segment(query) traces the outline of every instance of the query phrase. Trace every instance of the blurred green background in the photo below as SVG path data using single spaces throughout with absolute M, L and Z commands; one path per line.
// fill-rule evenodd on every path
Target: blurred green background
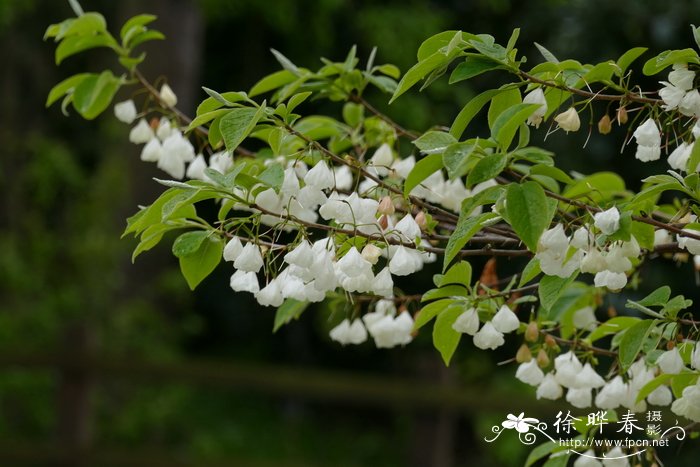
M 2 176 L 0 229 L 0 465 L 73 466 L 462 466 L 521 465 L 528 451 L 514 436 L 504 436 L 492 446 L 482 440 L 510 412 L 553 418 L 557 408 L 534 400 L 534 390 L 514 380 L 515 364 L 495 365 L 512 357 L 519 343 L 511 342 L 498 352 L 481 352 L 464 343 L 449 368 L 445 368 L 425 331 L 408 348 L 377 352 L 371 343 L 343 349 L 328 340 L 328 312 L 319 306 L 272 335 L 273 310 L 257 308 L 249 295 L 234 295 L 228 287 L 229 268 L 224 264 L 194 292 L 190 294 L 166 243 L 130 264 L 131 241 L 118 239 L 126 217 L 158 195 L 157 170 L 138 161 L 138 149 L 127 142 L 127 129 L 109 115 L 92 122 L 62 116 L 59 108 L 44 109 L 45 96 L 55 83 L 75 72 L 116 65 L 97 50 L 54 67 L 52 44 L 41 41 L 46 26 L 72 15 L 67 2 L 52 0 L 0 0 L 0 172 Z M 154 27 L 166 33 L 167 41 L 149 45 L 144 72 L 153 80 L 166 76 L 188 114 L 204 96 L 200 84 L 220 91 L 248 89 L 258 78 L 279 68 L 268 49 L 274 47 L 298 64 L 314 69 L 321 58 L 342 59 L 354 43 L 365 58 L 376 44 L 379 62 L 393 62 L 405 71 L 414 63 L 417 46 L 430 35 L 448 29 L 491 34 L 504 43 L 514 27 L 521 27 L 520 49 L 535 63 L 540 60 L 532 44 L 537 41 L 559 56 L 593 62 L 617 57 L 632 46 L 645 45 L 655 51 L 692 46 L 689 22 L 700 22 L 699 1 L 507 0 L 382 1 L 360 0 L 121 0 L 83 0 L 83 8 L 103 12 L 114 31 L 132 14 L 147 12 L 160 16 Z M 404 126 L 421 130 L 436 124 L 448 125 L 466 100 L 490 82 L 479 79 L 448 88 L 445 78 L 424 93 L 409 93 L 389 109 L 387 96 L 369 96 Z M 557 150 L 564 168 L 588 173 L 608 167 L 623 173 L 634 188 L 646 169 L 619 154 L 622 129 L 615 140 L 593 137 L 584 150 L 585 131 L 568 139 L 553 134 L 546 143 Z M 697 440 L 665 452 L 666 465 L 692 465 L 698 454 Z M 697 294 L 689 264 L 684 266 L 674 289 L 692 298 Z M 422 291 L 433 271 L 425 271 L 405 287 Z M 678 270 L 671 266 L 649 272 L 650 283 Z M 503 259 L 499 272 L 519 267 Z

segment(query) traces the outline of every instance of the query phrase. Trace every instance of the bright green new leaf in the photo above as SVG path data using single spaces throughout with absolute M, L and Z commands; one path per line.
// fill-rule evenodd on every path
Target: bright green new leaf
M 55 54 L 55 59 L 57 66 L 66 58 L 86 50 L 99 47 L 115 47 L 116 45 L 114 40 L 112 37 L 101 34 L 102 35 L 85 35 L 69 36 L 62 40 L 56 49 Z
M 284 180 L 284 169 L 281 164 L 276 163 L 270 165 L 257 177 L 260 181 L 278 191 L 281 187 Z
M 415 317 L 414 330 L 418 330 L 430 321 L 448 306 L 455 302 L 453 299 L 443 299 L 431 303 L 422 307 Z
M 445 151 L 448 146 L 457 142 L 455 138 L 451 134 L 440 131 L 428 131 L 412 142 L 414 145 L 424 153 L 431 154 Z
M 202 242 L 198 250 L 191 254 L 179 258 L 180 269 L 190 288 L 192 290 L 205 278 L 214 270 L 221 260 L 223 251 L 224 245 L 220 238 L 216 236 L 210 236 Z
M 218 117 L 220 117 L 233 110 L 226 108 L 224 109 L 219 109 L 199 115 L 192 120 L 184 132 L 188 133 L 198 127 L 208 123 Z
M 595 341 L 611 334 L 616 334 L 634 325 L 640 321 L 638 317 L 620 316 L 618 317 L 614 317 L 603 323 L 590 333 L 585 339 L 590 343 L 596 342 Z
M 643 73 L 648 76 L 657 74 L 669 66 L 678 63 L 692 63 L 696 64 L 700 63 L 700 60 L 696 51 L 689 48 L 679 50 L 667 50 L 648 60 L 643 67 Z
M 501 173 L 505 169 L 507 162 L 507 155 L 500 153 L 488 155 L 479 160 L 469 173 L 467 177 L 466 186 L 470 187 L 476 184 L 492 179 Z
M 626 52 L 617 60 L 616 64 L 619 69 L 615 72 L 619 76 L 623 76 L 631 64 L 645 52 L 648 50 L 646 47 L 636 47 L 631 49 Z
M 120 78 L 114 76 L 111 71 L 105 71 L 98 75 L 90 75 L 84 78 L 75 88 L 73 95 L 73 105 L 77 112 L 81 114 L 86 120 L 92 120 L 104 111 L 111 103 L 122 82 Z
M 471 265 L 466 261 L 460 261 L 452 266 L 440 279 L 438 286 L 442 287 L 449 284 L 459 284 L 469 288 L 471 283 L 472 271 Z
M 618 357 L 623 371 L 626 371 L 636 359 L 643 346 L 645 341 L 657 323 L 657 320 L 645 319 L 635 324 L 626 330 L 620 341 Z
M 494 122 L 491 128 L 492 137 L 497 141 L 503 150 L 507 150 L 511 143 L 520 125 L 526 122 L 527 120 L 540 106 L 539 104 L 516 104 L 506 110 L 499 115 Z
M 252 97 L 274 90 L 291 83 L 296 80 L 295 74 L 287 70 L 280 70 L 265 77 L 256 83 L 250 90 L 248 94 Z
M 227 149 L 231 151 L 235 150 L 250 133 L 263 115 L 265 106 L 263 105 L 257 109 L 249 107 L 236 108 L 232 109 L 229 113 L 222 117 L 219 124 L 220 131 Z
M 404 185 L 404 193 L 407 197 L 415 187 L 435 172 L 441 169 L 443 165 L 442 160 L 442 154 L 430 154 L 417 162 L 406 179 Z
M 198 231 L 186 232 L 179 236 L 173 243 L 172 250 L 174 256 L 181 258 L 195 254 L 200 248 L 202 244 L 211 234 L 211 232 L 199 230 Z
M 125 22 L 120 31 L 120 36 L 124 41 L 127 37 L 127 34 L 133 29 L 146 26 L 157 19 L 157 16 L 149 14 L 141 14 L 131 18 Z
M 445 66 L 450 62 L 453 57 L 449 57 L 439 51 L 422 60 L 417 63 L 407 71 L 399 82 L 396 90 L 390 100 L 390 104 L 419 81 L 427 76 L 432 72 Z
M 454 330 L 452 327 L 457 317 L 464 312 L 463 306 L 451 306 L 446 309 L 437 315 L 437 318 L 433 328 L 433 342 L 434 346 L 440 353 L 446 366 L 449 366 L 450 361 L 460 341 L 462 333 Z
M 275 315 L 273 329 L 273 333 L 292 320 L 297 320 L 306 309 L 310 303 L 296 300 L 288 297 L 277 310 Z
M 638 304 L 649 307 L 652 306 L 664 306 L 669 301 L 671 293 L 671 288 L 668 286 L 663 286 L 658 288 L 641 300 L 637 302 Z
M 640 389 L 635 402 L 638 403 L 643 400 L 656 389 L 662 385 L 668 382 L 672 379 L 674 375 L 668 374 L 661 374 L 647 383 Z
M 225 105 L 230 107 L 235 105 L 235 103 L 246 100 L 247 98 L 246 94 L 242 92 L 225 92 L 223 93 L 217 93 L 215 95 L 209 94 L 210 96 L 199 104 L 196 111 L 197 116 L 214 111 Z M 215 93 L 215 91 L 211 90 L 207 91 L 208 88 L 203 88 L 208 94 L 210 92 Z
M 468 169 L 471 155 L 478 146 L 478 140 L 472 140 L 474 141 L 454 143 L 448 146 L 445 150 L 442 156 L 443 164 L 447 170 L 449 178 L 453 180 L 466 174 Z
M 492 212 L 487 212 L 476 216 L 472 216 L 463 212 L 460 217 L 456 226 L 455 230 L 450 237 L 446 246 L 443 263 L 443 271 L 459 253 L 460 251 L 475 234 L 481 230 L 486 222 L 498 216 Z
M 535 42 L 535 45 L 547 62 L 558 64 L 559 60 L 547 49 L 543 46 Z
M 478 55 L 471 55 L 471 54 L 466 57 L 465 61 L 459 64 L 452 72 L 449 79 L 449 84 L 453 84 L 465 80 L 472 78 L 488 71 L 499 69 L 504 69 L 503 65 L 491 59 Z
M 508 186 L 506 194 L 506 211 L 509 222 L 515 231 L 529 249 L 535 253 L 538 241 L 542 233 L 549 227 L 554 214 L 543 189 L 537 182 L 529 181 L 522 184 L 515 183 Z
M 577 274 L 576 273 L 567 278 L 563 278 L 556 276 L 543 276 L 539 284 L 538 293 L 541 305 L 544 309 L 548 310 L 552 307 L 567 288 L 576 278 Z
M 687 387 L 696 384 L 698 378 L 698 374 L 694 372 L 685 372 L 673 376 L 671 380 L 671 387 L 673 394 L 675 398 L 680 398 L 683 394 L 683 390 Z
M 493 128 L 496 120 L 502 113 L 514 106 L 522 103 L 522 98 L 520 90 L 518 87 L 509 87 L 504 89 L 493 97 L 489 106 L 487 117 L 489 128 Z
M 535 258 L 532 258 L 525 267 L 522 272 L 518 287 L 522 287 L 536 277 L 541 273 L 541 269 L 539 259 Z
M 459 113 L 453 122 L 449 132 L 456 139 L 460 138 L 468 125 L 483 107 L 488 102 L 496 95 L 505 91 L 502 89 L 492 89 L 483 92 L 470 100 Z
M 50 91 L 45 105 L 48 107 L 65 95 L 72 92 L 82 81 L 88 77 L 97 75 L 86 73 L 80 73 L 72 76 L 62 81 L 53 87 Z

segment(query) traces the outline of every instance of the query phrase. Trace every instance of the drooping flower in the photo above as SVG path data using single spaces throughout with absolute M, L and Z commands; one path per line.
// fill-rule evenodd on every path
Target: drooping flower
M 547 103 L 542 88 L 536 88 L 525 96 L 523 100 L 523 104 L 540 104 L 533 114 L 528 117 L 527 124 L 532 126 L 539 127 L 548 109 Z
M 237 292 L 248 292 L 255 294 L 259 292 L 259 285 L 258 280 L 254 272 L 246 272 L 242 270 L 238 270 L 230 277 L 230 287 Z
M 143 144 L 148 142 L 155 137 L 153 130 L 146 120 L 142 118 L 131 130 L 129 134 L 129 141 L 135 144 Z
M 559 385 L 569 388 L 578 386 L 577 376 L 581 372 L 583 367 L 579 360 L 573 352 L 569 351 L 556 357 L 554 363 L 556 372 L 555 372 L 554 377 Z
M 593 307 L 587 306 L 582 308 L 575 311 L 573 315 L 573 323 L 574 327 L 578 329 L 589 330 L 589 331 L 595 329 L 597 322 Z M 583 267 L 583 260 L 582 265 Z
M 681 234 L 682 235 L 677 235 L 678 245 L 680 248 L 684 248 L 692 254 L 696 255 L 700 254 L 700 240 L 685 236 Z M 684 232 L 695 235 L 700 235 L 700 231 L 691 229 L 683 229 L 683 233 Z
M 117 119 L 125 123 L 130 124 L 134 121 L 137 115 L 137 110 L 133 101 L 130 99 L 125 101 L 120 102 L 114 105 L 114 112 Z
M 166 106 L 173 107 L 177 104 L 178 100 L 176 95 L 168 84 L 163 84 L 160 90 L 159 96 L 161 100 Z
M 646 399 L 648 403 L 659 406 L 666 406 L 670 405 L 673 400 L 673 396 L 671 391 L 667 385 L 661 385 L 649 394 Z
M 370 159 L 370 163 L 372 167 L 376 170 L 377 174 L 381 176 L 386 176 L 389 172 L 389 168 L 392 164 L 394 159 L 393 153 L 390 146 L 386 143 L 383 143 L 375 152 Z
M 401 233 L 404 239 L 410 242 L 414 242 L 421 234 L 421 230 L 419 226 L 411 214 L 407 214 L 398 222 L 397 222 L 394 228 L 400 233 Z
M 661 150 L 661 136 L 655 121 L 651 118 L 650 118 L 637 128 L 633 134 L 638 145 L 635 157 L 643 162 L 657 160 L 660 158 Z
M 335 182 L 333 173 L 324 160 L 320 160 L 315 166 L 308 171 L 304 178 L 304 182 L 308 185 L 310 185 L 320 190 L 331 188 L 334 186 Z
M 566 401 L 575 407 L 580 408 L 586 408 L 591 406 L 592 402 L 592 392 L 591 388 L 570 388 L 567 392 L 566 397 Z
M 243 250 L 243 246 L 238 236 L 233 236 L 227 243 L 224 249 L 223 254 L 223 258 L 225 261 L 234 262 Z
M 685 367 L 681 356 L 678 347 L 674 347 L 673 349 L 663 352 L 658 358 L 656 362 L 659 367 L 663 373 L 672 374 L 679 374 Z
M 297 266 L 301 268 L 309 268 L 313 264 L 314 258 L 311 246 L 308 241 L 304 239 L 292 250 L 284 256 L 284 262 L 288 263 L 288 264 Z
M 675 148 L 669 156 L 667 161 L 671 167 L 675 170 L 684 171 L 688 171 L 687 165 L 694 145 L 694 143 L 689 144 L 683 141 L 679 146 Z
M 478 313 L 474 307 L 469 308 L 459 315 L 453 324 L 452 327 L 455 331 L 473 336 L 478 331 L 479 327 L 479 322 Z
M 696 88 L 694 90 L 687 92 L 680 103 L 678 107 L 679 112 L 685 116 L 696 117 L 700 116 L 700 93 Z
M 616 232 L 620 226 L 620 211 L 614 206 L 605 211 L 599 212 L 594 215 L 594 225 L 606 235 L 610 235 Z
M 247 243 L 241 251 L 234 261 L 234 267 L 240 270 L 257 273 L 263 267 L 263 261 L 260 249 L 255 243 Z
M 157 162 L 161 157 L 163 152 L 161 143 L 158 139 L 152 138 L 143 148 L 141 152 L 140 159 L 145 162 Z
M 476 347 L 483 350 L 490 349 L 492 350 L 504 344 L 504 335 L 496 329 L 490 321 L 485 323 L 483 327 L 474 335 L 473 342 Z
M 491 322 L 496 330 L 502 333 L 508 333 L 516 330 L 519 328 L 520 322 L 516 314 L 507 306 L 509 305 L 503 304 L 491 320 Z
M 202 154 L 198 154 L 190 164 L 187 168 L 186 175 L 187 178 L 195 180 L 205 180 L 206 176 L 204 172 L 207 167 L 207 163 Z
M 625 454 L 619 446 L 616 446 L 608 452 L 602 462 L 604 467 L 629 467 L 629 461 Z
M 698 383 L 685 387 L 682 393 L 682 396 L 674 401 L 671 407 L 672 412 L 676 414 L 687 418 L 696 422 L 700 422 L 700 380 Z
M 614 409 L 622 405 L 626 401 L 627 397 L 628 388 L 627 384 L 623 381 L 622 377 L 618 375 L 607 383 L 603 387 L 598 393 L 595 399 L 595 405 L 602 409 Z
M 605 385 L 605 381 L 593 368 L 590 363 L 586 363 L 583 367 L 578 373 L 576 377 L 575 383 L 575 387 L 582 388 L 597 388 L 601 387 Z
M 389 262 L 389 267 L 392 274 L 400 276 L 403 276 L 412 274 L 421 268 L 423 264 L 421 259 L 420 254 L 416 255 L 416 251 L 400 245 L 393 249 L 393 254 Z
M 596 456 L 595 452 L 591 449 L 589 449 L 579 456 L 573 463 L 573 467 L 601 467 L 602 463 L 597 459 L 595 458 Z
M 547 373 L 544 377 L 542 381 L 538 386 L 536 391 L 536 395 L 537 399 L 543 399 L 554 400 L 558 399 L 563 395 L 563 391 L 562 387 L 558 384 L 554 377 L 552 373 Z
M 350 344 L 361 344 L 367 340 L 368 334 L 366 329 L 361 320 L 357 319 L 351 323 L 347 318 L 331 330 L 329 334 L 331 339 L 343 345 Z
M 574 108 L 572 106 L 566 111 L 557 115 L 554 119 L 560 127 L 568 133 L 570 131 L 578 131 L 580 127 L 580 120 L 578 114 Z
M 393 289 L 394 285 L 389 268 L 385 267 L 376 275 L 373 282 L 372 291 L 375 294 L 379 296 L 388 297 L 386 298 L 392 297 L 394 293 Z
M 542 382 L 544 378 L 544 374 L 538 365 L 536 360 L 532 359 L 519 365 L 515 377 L 524 383 L 528 384 L 532 386 L 538 386 Z
M 612 291 L 616 291 L 620 290 L 626 286 L 627 282 L 627 276 L 623 273 L 618 273 L 605 270 L 596 274 L 594 278 L 594 285 L 597 287 L 606 287 Z

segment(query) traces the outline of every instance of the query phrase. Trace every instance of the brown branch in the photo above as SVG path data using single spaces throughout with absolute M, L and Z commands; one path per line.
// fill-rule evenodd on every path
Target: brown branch
M 401 135 L 405 136 L 412 140 L 419 138 L 417 134 L 411 131 L 404 128 L 400 125 L 394 121 L 385 114 L 379 111 L 361 96 L 354 94 L 350 95 L 350 100 L 356 103 L 360 104 L 373 114 L 378 117 L 391 126 Z

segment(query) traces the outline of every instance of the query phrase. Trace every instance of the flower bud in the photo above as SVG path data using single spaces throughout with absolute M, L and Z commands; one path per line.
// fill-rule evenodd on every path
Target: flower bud
M 515 357 L 517 363 L 521 363 L 529 361 L 532 359 L 532 355 L 530 350 L 528 346 L 526 344 L 522 344 L 518 350 Z
M 614 306 L 610 305 L 607 310 L 607 314 L 609 318 L 612 318 L 617 316 L 617 312 Z
M 528 325 L 525 331 L 524 336 L 526 341 L 531 342 L 537 342 L 539 339 L 539 329 L 538 325 L 535 321 L 531 321 Z
M 381 256 L 382 250 L 374 245 L 370 243 L 368 244 L 362 249 L 361 256 L 366 260 L 372 264 L 376 264 L 380 256 Z
M 628 121 L 628 115 L 626 109 L 623 107 L 619 107 L 617 111 L 617 113 L 616 118 L 619 124 L 622 125 L 626 124 Z
M 578 114 L 574 108 L 570 107 L 569 109 L 564 112 L 557 115 L 554 119 L 560 127 L 567 132 L 572 131 L 576 131 L 580 129 L 580 120 Z
M 542 368 L 549 366 L 550 362 L 550 360 L 546 352 L 542 349 L 540 349 L 537 355 L 536 360 L 539 367 Z
M 669 340 L 666 345 L 667 350 L 669 350 L 669 351 L 675 348 L 676 346 L 676 345 L 675 341 Z
M 386 230 L 388 227 L 388 220 L 387 215 L 382 215 L 379 220 L 378 223 L 380 227 L 382 230 Z
M 389 196 L 384 196 L 381 200 L 376 211 L 380 214 L 387 215 L 392 215 L 395 211 L 395 207 L 392 200 Z
M 606 135 L 610 133 L 612 126 L 611 120 L 609 116 L 606 114 L 599 120 L 598 125 L 598 130 L 600 134 Z
M 421 210 L 415 217 L 415 221 L 418 225 L 420 227 L 421 231 L 425 231 L 425 230 L 427 226 L 427 221 L 425 213 Z
M 556 348 L 557 346 L 556 340 L 549 334 L 546 334 L 544 342 L 546 347 L 551 348 Z

